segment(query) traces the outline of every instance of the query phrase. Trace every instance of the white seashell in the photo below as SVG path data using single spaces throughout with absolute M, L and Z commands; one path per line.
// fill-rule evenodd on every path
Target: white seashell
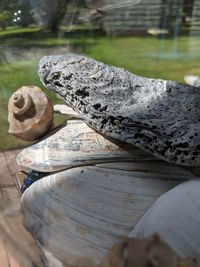
M 24 222 L 26 227 L 45 249 L 54 255 L 64 264 L 69 264 L 76 265 L 82 258 L 88 258 L 98 263 L 100 262 L 107 251 L 115 242 L 129 235 L 133 228 L 148 209 L 158 197 L 180 183 L 188 179 L 194 177 L 188 173 L 177 176 L 177 174 L 167 173 L 167 168 L 162 167 L 164 171 L 158 174 L 153 168 L 149 170 L 149 162 L 143 162 L 141 171 L 141 165 L 138 169 L 136 162 L 125 162 L 124 168 L 119 166 L 119 162 L 114 162 L 110 165 L 100 164 L 93 166 L 78 167 L 54 174 L 45 177 L 31 185 L 22 195 L 21 204 L 24 217 Z
M 139 149 L 130 146 L 125 150 L 114 144 L 109 141 L 86 125 L 82 120 L 70 120 L 65 127 L 62 128 L 55 133 L 43 140 L 25 149 L 17 155 L 17 164 L 24 168 L 28 168 L 43 172 L 49 172 L 56 171 L 76 166 L 93 164 L 103 162 L 107 162 L 117 160 L 126 160 L 130 161 L 137 160 L 154 160 L 155 158 Z
M 36 140 L 47 132 L 51 128 L 53 120 L 53 106 L 48 97 L 43 93 L 41 89 L 35 86 L 22 86 L 10 97 L 8 105 L 9 115 L 8 114 L 9 128 L 9 133 L 17 137 L 27 141 Z
M 198 78 L 198 76 L 192 75 L 185 75 L 184 78 L 185 82 L 188 84 L 193 86 L 195 82 Z
M 71 108 L 65 105 L 57 104 L 58 105 L 54 105 L 54 112 L 59 114 L 71 116 L 69 117 L 73 118 L 79 118 L 80 120 L 81 116 Z
M 184 78 L 185 82 L 190 85 L 200 87 L 200 77 L 199 76 L 191 75 L 185 75 Z
M 200 180 L 193 180 L 182 184 L 178 186 L 161 196 L 145 214 L 136 226 L 130 235 L 132 237 L 144 237 L 150 235 L 156 231 L 160 235 L 162 239 L 166 241 L 180 256 L 185 257 L 191 256 L 196 258 L 200 267 L 200 232 L 199 228 L 200 222 L 200 203 L 199 199 L 200 185 Z

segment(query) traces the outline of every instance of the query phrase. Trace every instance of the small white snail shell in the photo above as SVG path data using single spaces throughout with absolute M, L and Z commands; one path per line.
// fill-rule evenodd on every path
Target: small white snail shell
M 9 124 L 9 133 L 15 136 L 24 140 L 29 141 L 36 140 L 47 132 L 51 128 L 53 120 L 53 106 L 48 97 L 43 93 L 41 89 L 35 86 L 22 86 L 10 97 L 8 105 L 8 109 L 9 113 L 8 118 Z

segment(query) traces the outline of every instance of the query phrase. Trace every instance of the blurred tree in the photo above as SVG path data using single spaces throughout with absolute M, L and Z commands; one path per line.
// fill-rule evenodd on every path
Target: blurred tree
M 11 25 L 18 25 L 24 27 L 25 27 L 33 23 L 33 19 L 31 6 L 29 1 L 25 0 L 7 0 L 5 1 L 0 1 L 0 27 L 4 29 L 5 29 L 6 26 Z
M 187 24 L 187 19 L 191 19 L 192 17 L 193 8 L 194 4 L 194 0 L 183 0 L 183 5 L 182 20 L 182 24 L 185 25 Z
M 29 25 L 34 23 L 33 12 L 32 8 L 29 1 L 25 0 L 17 0 L 18 6 L 18 10 L 21 10 L 19 25 L 23 27 L 25 27 L 29 26 Z
M 5 29 L 9 20 L 11 16 L 10 12 L 6 10 L 4 11 L 0 11 L 0 27 L 3 31 Z
M 52 33 L 57 34 L 58 32 L 59 26 L 66 14 L 68 5 L 73 0 L 56 0 L 58 1 L 52 0 L 39 0 L 41 1 L 41 5 L 45 18 L 47 30 L 48 28 Z
M 160 28 L 163 29 L 167 29 L 168 31 L 171 35 L 175 33 L 175 31 L 179 31 L 179 34 L 183 29 L 184 31 L 184 27 L 190 24 L 191 24 L 193 10 L 194 8 L 194 0 L 162 0 L 161 5 L 161 11 Z
M 46 26 L 46 28 L 56 35 L 57 35 L 60 26 L 66 16 L 66 15 L 70 16 L 75 16 L 79 13 L 79 9 L 84 8 L 88 8 L 86 2 L 86 0 L 56 0 L 58 1 L 52 0 L 37 0 L 39 3 L 37 9 L 40 12 L 40 16 L 43 17 L 43 22 Z M 32 1 L 34 0 L 29 0 Z

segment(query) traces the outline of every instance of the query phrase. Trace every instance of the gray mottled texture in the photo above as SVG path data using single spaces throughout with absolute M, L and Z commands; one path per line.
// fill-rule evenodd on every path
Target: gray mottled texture
M 200 89 L 173 81 L 167 81 L 155 79 L 149 79 L 135 75 L 121 68 L 110 66 L 87 57 L 73 54 L 68 55 L 50 56 L 42 58 L 39 65 L 39 75 L 41 80 L 45 87 L 54 91 L 62 97 L 66 102 L 70 106 L 81 115 L 87 124 L 101 133 L 105 136 L 117 139 L 135 145 L 157 157 L 173 163 L 185 165 L 200 165 L 200 110 L 199 106 L 200 100 Z

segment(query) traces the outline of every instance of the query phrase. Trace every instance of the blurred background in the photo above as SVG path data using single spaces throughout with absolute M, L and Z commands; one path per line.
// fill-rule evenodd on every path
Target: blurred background
M 23 85 L 37 85 L 41 87 L 37 72 L 39 59 L 44 55 L 53 54 L 61 54 L 73 52 L 87 55 L 106 63 L 125 68 L 134 74 L 150 77 L 175 80 L 183 82 L 185 74 L 200 75 L 200 0 L 194 0 L 91 0 L 0 0 L 0 149 L 14 148 L 31 144 L 16 139 L 8 134 L 7 109 L 8 99 L 15 90 Z M 62 102 L 47 91 L 54 103 Z M 56 116 L 56 123 L 60 123 L 65 118 Z

